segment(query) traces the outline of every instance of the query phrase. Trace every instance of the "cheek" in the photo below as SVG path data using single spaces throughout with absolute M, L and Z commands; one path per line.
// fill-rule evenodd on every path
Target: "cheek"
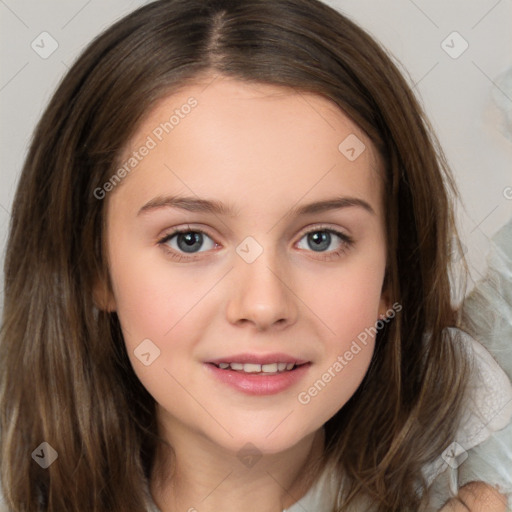
M 325 423 L 345 405 L 355 392 L 365 377 L 373 355 L 375 344 L 376 320 L 373 314 L 362 307 L 356 309 L 351 303 L 336 321 L 333 317 L 332 324 L 336 330 L 334 335 L 324 342 L 325 353 L 320 364 L 315 365 L 311 377 L 306 383 L 297 397 L 298 403 L 305 407 L 310 417 L 321 419 L 321 423 Z
M 156 401 L 167 403 L 168 409 L 177 413 L 186 409 L 187 396 L 178 382 L 185 382 L 184 375 L 180 374 L 183 361 L 191 358 L 191 351 L 195 343 L 197 321 L 194 308 L 208 289 L 208 283 L 203 281 L 202 285 L 191 283 L 183 273 L 176 272 L 171 276 L 166 274 L 159 265 L 150 264 L 142 258 L 111 259 L 113 263 L 111 273 L 117 312 L 121 325 L 127 353 L 135 373 L 143 385 Z M 187 382 L 187 387 L 192 386 L 191 382 Z
M 175 311 L 176 304 L 168 303 L 172 298 L 170 291 L 162 281 L 156 282 L 153 276 L 140 266 L 120 265 L 112 274 L 117 313 L 125 334 L 125 341 L 128 346 L 133 346 L 145 338 L 156 338 L 171 327 L 173 318 L 169 315 L 169 311 Z M 174 302 L 178 302 L 176 297 Z
M 155 397 L 169 394 L 176 397 L 182 396 L 183 392 L 170 375 L 176 376 L 182 383 L 195 377 L 185 372 L 183 362 L 193 359 L 194 349 L 201 339 L 204 311 L 209 303 L 208 291 L 218 282 L 220 276 L 207 273 L 187 272 L 181 269 L 170 272 L 168 262 L 162 257 L 159 261 L 145 256 L 145 252 L 122 258 L 114 251 L 112 255 L 111 275 L 116 303 L 116 309 L 121 325 L 127 352 L 135 372 L 148 391 Z
M 351 266 L 346 270 L 342 270 L 330 280 L 322 294 L 317 287 L 309 286 L 308 297 L 313 301 L 322 321 L 329 329 L 330 335 L 324 339 L 325 356 L 298 396 L 298 401 L 313 417 L 317 415 L 325 422 L 337 412 L 354 394 L 366 374 L 373 355 L 381 294 L 381 288 L 384 272 L 384 263 L 380 260 L 377 262 Z
M 324 280 L 308 280 L 305 284 L 304 295 L 313 306 L 321 319 L 329 328 L 334 343 L 339 342 L 342 349 L 344 342 L 355 337 L 365 328 L 374 324 L 378 319 L 384 272 L 384 262 L 379 260 L 378 262 L 369 261 L 366 265 L 364 261 L 360 264 L 348 265 L 337 272 L 333 272 Z
M 302 414 L 311 424 L 311 428 L 321 425 L 328 421 L 346 404 L 356 391 L 365 376 L 372 357 L 374 343 L 371 339 L 364 344 L 357 341 L 350 343 L 346 350 L 329 359 L 326 365 L 315 374 L 310 382 L 298 394 L 297 401 L 302 409 Z
M 185 272 L 178 271 L 171 273 L 164 259 L 160 262 L 156 262 L 152 259 L 144 257 L 143 253 L 138 256 L 123 258 L 117 258 L 113 253 L 111 273 L 117 312 L 123 328 L 126 333 L 125 340 L 128 346 L 139 343 L 145 338 L 160 340 L 166 337 L 201 299 L 204 295 L 208 288 L 208 280 L 203 278 L 199 283 Z

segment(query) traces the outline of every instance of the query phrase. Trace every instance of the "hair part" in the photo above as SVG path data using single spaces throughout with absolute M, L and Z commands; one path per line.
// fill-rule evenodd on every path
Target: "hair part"
M 15 511 L 138 511 L 146 509 L 146 482 L 151 476 L 161 443 L 155 417 L 155 402 L 136 377 L 127 356 L 117 315 L 97 306 L 98 283 L 110 284 L 104 240 L 106 202 L 96 199 L 93 191 L 112 176 L 124 148 L 144 118 L 158 101 L 212 73 L 241 80 L 294 88 L 330 99 L 369 136 L 383 160 L 388 270 L 385 285 L 391 298 L 402 306 L 402 312 L 379 334 L 372 363 L 364 381 L 346 405 L 326 425 L 325 463 L 334 466 L 342 481 L 335 511 L 341 511 L 364 494 L 376 503 L 378 512 L 416 509 L 426 495 L 421 470 L 450 444 L 457 426 L 465 387 L 465 363 L 456 346 L 442 332 L 454 322 L 450 300 L 449 249 L 456 230 L 450 201 L 456 190 L 441 150 L 412 91 L 388 55 L 370 36 L 343 15 L 316 0 L 159 0 L 134 11 L 94 40 L 64 77 L 37 126 L 14 199 L 5 266 L 5 301 L 0 349 L 0 370 L 2 483 L 7 504 Z M 44 440 L 59 452 L 58 462 L 42 470 L 29 455 Z

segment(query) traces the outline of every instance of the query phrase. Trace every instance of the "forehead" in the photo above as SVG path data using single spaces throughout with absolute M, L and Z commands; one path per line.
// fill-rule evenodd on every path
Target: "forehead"
M 121 155 L 120 166 L 130 161 L 134 164 L 112 196 L 123 192 L 125 199 L 148 200 L 156 193 L 186 192 L 191 195 L 215 197 L 243 208 L 252 202 L 295 202 L 305 195 L 315 196 L 326 195 L 335 189 L 346 194 L 373 198 L 375 211 L 380 209 L 381 171 L 380 159 L 368 137 L 332 101 L 318 95 L 284 87 L 219 77 L 185 87 L 161 100 L 146 116 Z M 137 152 L 137 162 L 132 161 Z

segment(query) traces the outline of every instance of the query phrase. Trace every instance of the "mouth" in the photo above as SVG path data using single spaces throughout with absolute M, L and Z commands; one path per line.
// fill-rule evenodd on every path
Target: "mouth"
M 247 374 L 268 376 L 281 374 L 292 371 L 302 366 L 309 364 L 310 363 L 299 363 L 299 364 L 291 362 L 288 363 L 284 362 L 277 362 L 264 364 L 233 362 L 222 362 L 218 363 L 208 363 L 222 370 L 230 371 L 229 370 Z
M 279 393 L 295 386 L 305 377 L 312 362 L 284 354 L 270 354 L 266 355 L 248 354 L 240 354 L 206 362 L 205 367 L 209 370 L 209 374 L 217 381 L 227 385 L 237 391 L 252 395 L 270 395 Z

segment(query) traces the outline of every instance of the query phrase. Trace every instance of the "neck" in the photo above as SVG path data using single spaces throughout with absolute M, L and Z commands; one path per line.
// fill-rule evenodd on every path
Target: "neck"
M 320 429 L 304 438 L 296 445 L 280 453 L 263 455 L 258 459 L 249 459 L 242 463 L 237 453 L 229 452 L 214 444 L 210 440 L 191 431 L 182 425 L 180 429 L 173 426 L 173 437 L 167 436 L 173 451 L 163 450 L 158 454 L 150 485 L 151 492 L 154 501 L 161 512 L 215 512 L 219 510 L 230 512 L 242 510 L 246 512 L 281 512 L 295 503 L 305 495 L 320 473 L 324 442 L 324 430 Z

